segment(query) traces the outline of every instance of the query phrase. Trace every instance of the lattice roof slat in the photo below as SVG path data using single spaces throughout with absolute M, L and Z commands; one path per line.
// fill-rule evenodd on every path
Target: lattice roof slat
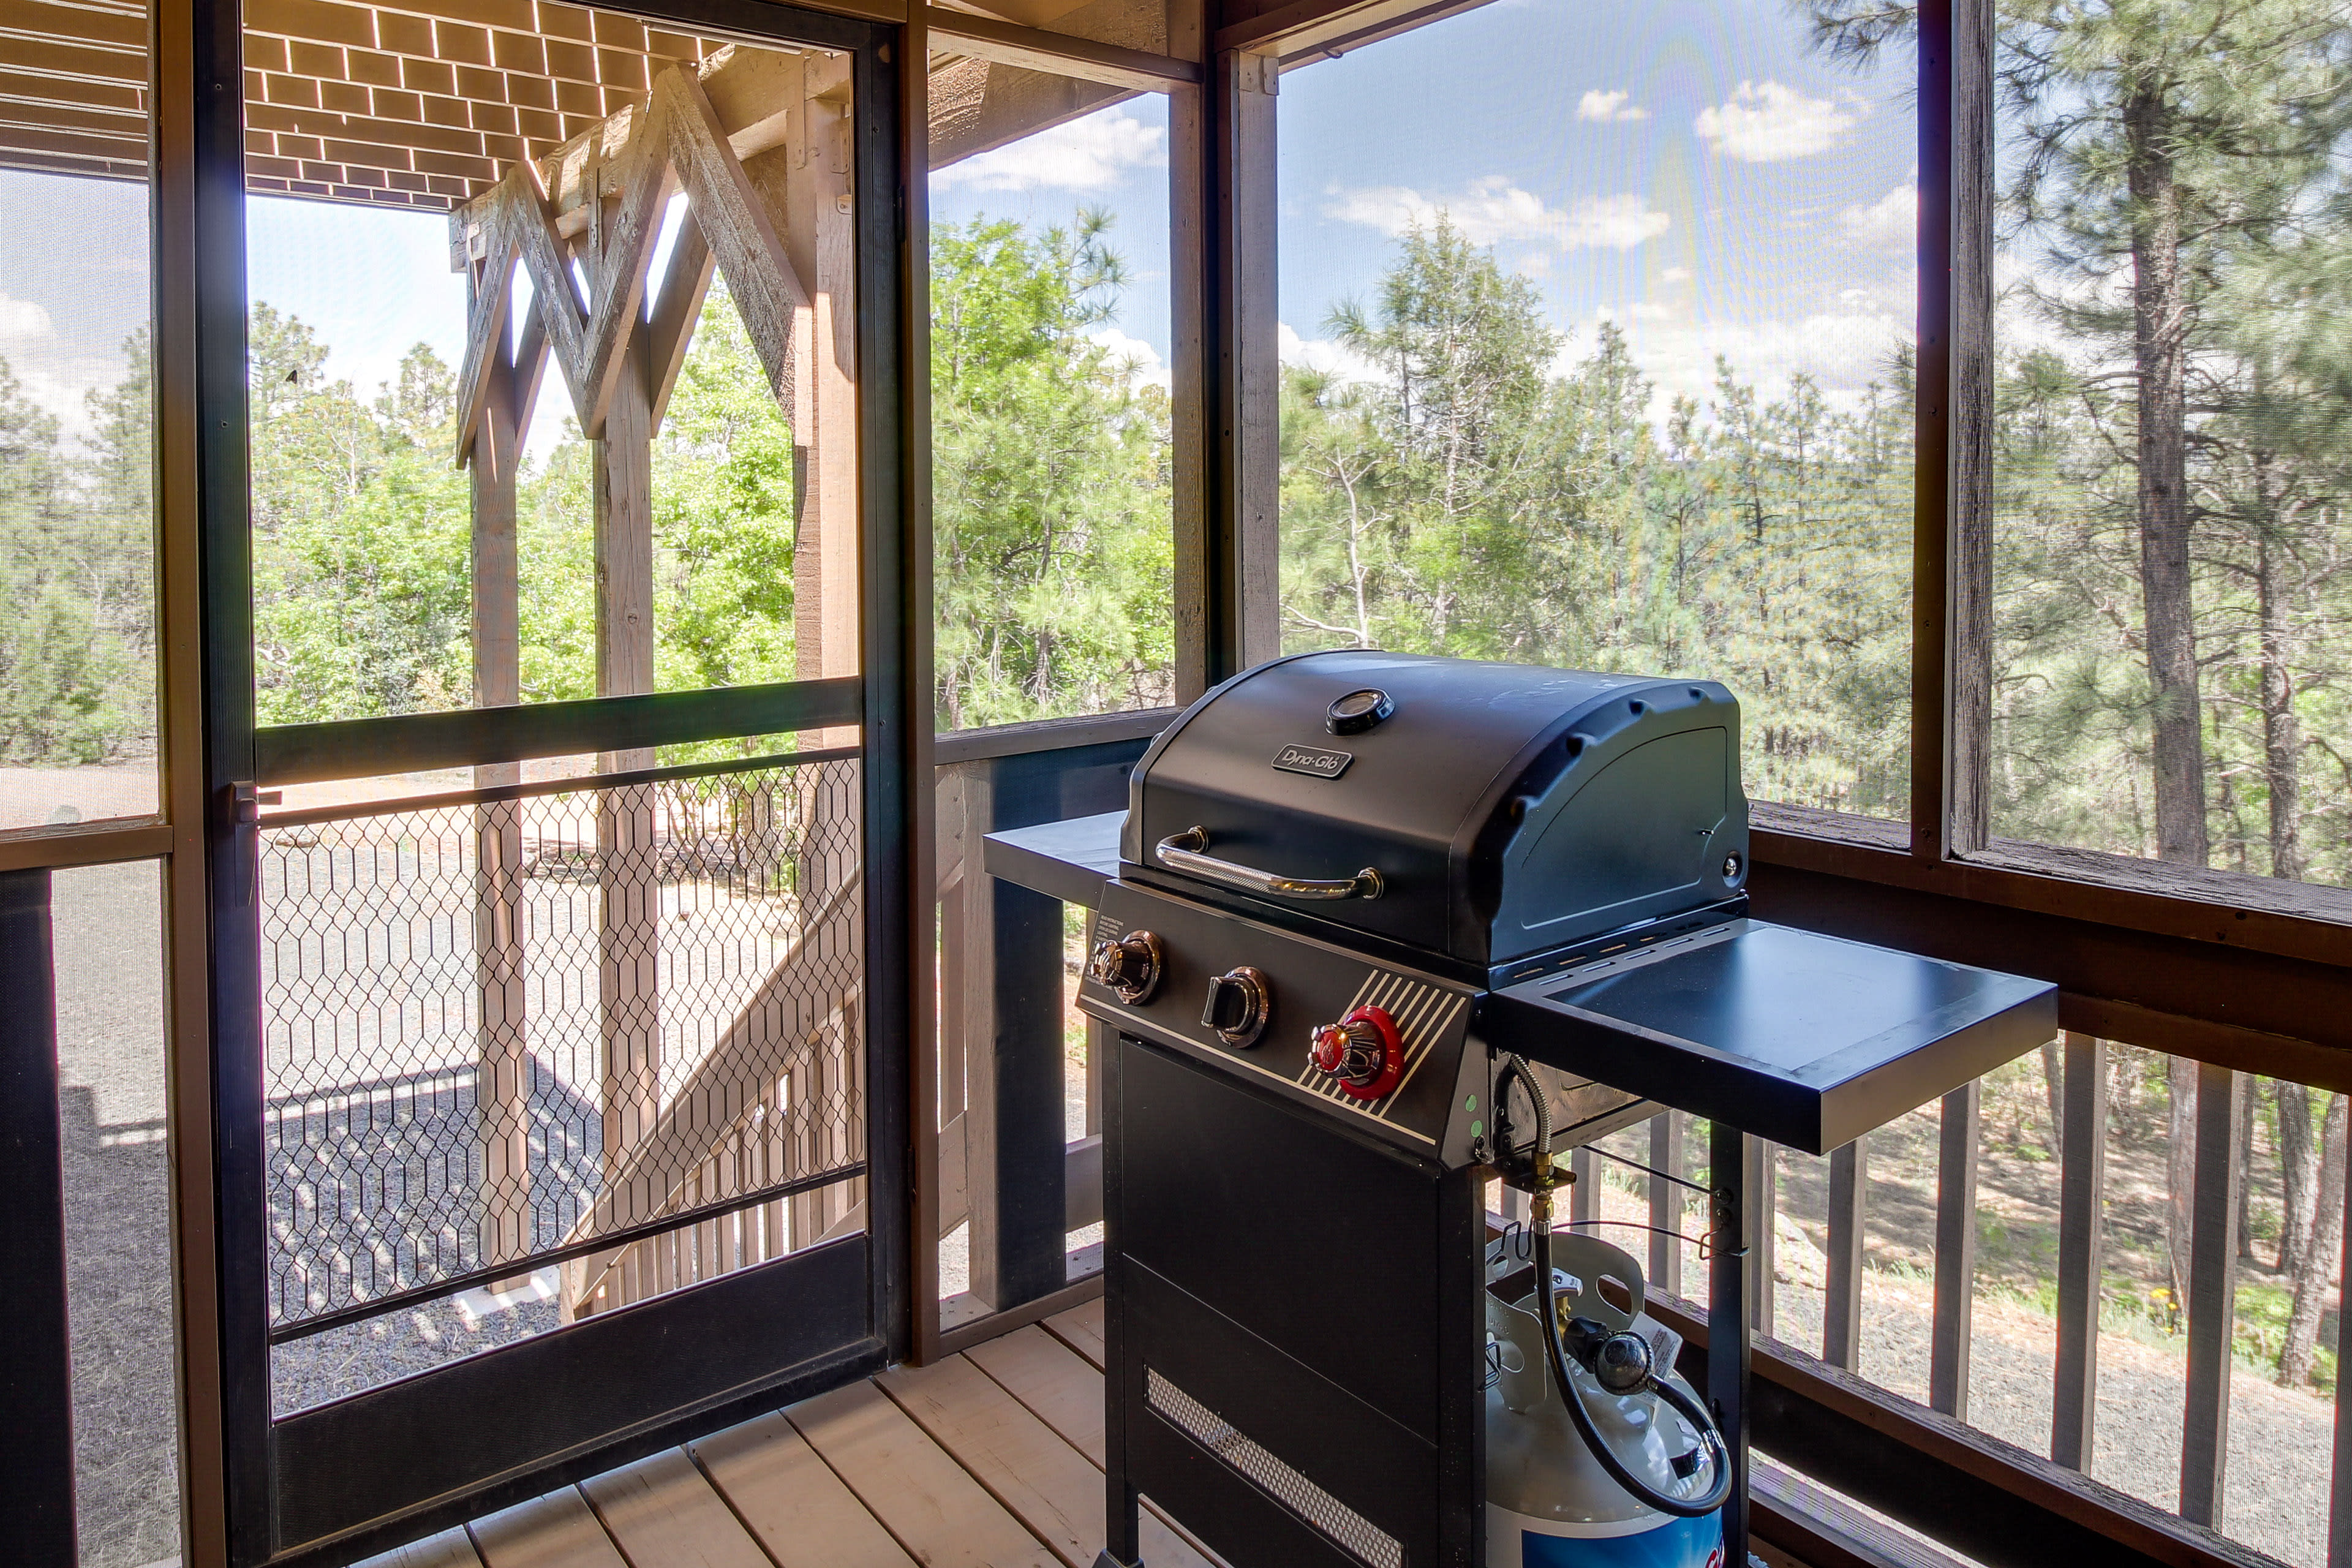
M 614 115 L 644 104 L 650 81 L 669 65 L 700 63 L 725 43 L 549 0 L 404 0 L 371 5 L 335 0 L 247 0 L 247 187 L 259 193 L 441 211 L 480 198 L 518 161 L 546 162 Z M 125 0 L 0 0 L 0 164 L 112 178 L 142 178 L 146 169 L 146 8 Z M 945 54 L 934 57 L 933 163 L 950 163 L 1125 95 L 1119 89 Z M 1166 47 L 1165 0 L 950 0 L 1084 37 L 1151 51 Z

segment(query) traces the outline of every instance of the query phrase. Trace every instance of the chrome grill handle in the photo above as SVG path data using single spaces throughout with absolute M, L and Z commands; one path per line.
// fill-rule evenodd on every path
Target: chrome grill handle
M 1205 829 L 1197 826 L 1159 841 L 1154 855 L 1160 866 L 1224 886 L 1266 897 L 1300 900 L 1372 900 L 1381 897 L 1384 884 L 1377 870 L 1367 867 L 1344 880 L 1289 878 L 1206 855 L 1209 840 Z

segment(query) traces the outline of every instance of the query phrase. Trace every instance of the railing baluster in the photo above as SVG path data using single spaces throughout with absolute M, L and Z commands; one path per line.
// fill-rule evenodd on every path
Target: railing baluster
M 1976 1254 L 1975 1212 L 1978 1179 L 1981 1086 L 1979 1079 L 1945 1095 L 1941 1105 L 1929 1390 L 1930 1408 L 1966 1421 Z
M 1827 1227 L 1828 1244 L 1822 1358 L 1826 1363 L 1852 1371 L 1858 1370 L 1867 1157 L 1865 1136 L 1832 1152 L 1830 1156 Z
M 2070 1032 L 2064 1036 L 2057 1323 L 2052 1456 L 2055 1463 L 2087 1471 L 2094 1451 L 2098 1324 L 2103 1277 L 2103 1216 L 2107 1109 L 2107 1053 L 2104 1040 Z
M 1649 1283 L 1665 1294 L 1682 1296 L 1682 1243 L 1673 1235 L 1660 1233 L 1679 1231 L 1685 1208 L 1681 1189 L 1654 1176 L 1647 1178 L 1649 1222 L 1654 1228 L 1649 1238 Z M 1684 1132 L 1675 1112 L 1664 1111 L 1649 1120 L 1648 1162 L 1653 1169 L 1678 1176 L 1684 1174 Z
M 2197 1075 L 2196 1138 L 2188 1311 L 2188 1370 L 2179 1510 L 2182 1519 L 2219 1530 L 2222 1523 L 2236 1282 L 2235 1220 L 2243 1152 L 2239 1141 L 2247 1079 L 2241 1072 L 2201 1063 Z
M 1756 1159 L 1757 1173 L 1750 1198 L 1755 1222 L 1753 1247 L 1755 1276 L 1752 1326 L 1755 1332 L 1769 1336 L 1775 1334 L 1776 1288 L 1776 1247 L 1780 1145 L 1759 1142 L 1762 1150 Z
M 2339 1310 L 2337 1340 L 2338 1391 L 2335 1402 L 2326 1568 L 2352 1568 L 2352 1415 L 2348 1415 L 2341 1382 L 2343 1367 L 2352 1366 L 2352 1311 Z M 2352 1247 L 2352 1171 L 2348 1171 L 2345 1184 L 2347 1221 L 2344 1230 L 2347 1247 Z M 2347 1165 L 2352 1167 L 2352 1150 L 2347 1150 Z M 2339 1273 L 2339 1300 L 2345 1278 Z

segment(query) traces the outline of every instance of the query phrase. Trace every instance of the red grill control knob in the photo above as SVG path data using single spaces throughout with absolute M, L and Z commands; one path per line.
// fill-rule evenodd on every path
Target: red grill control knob
M 1122 1001 L 1134 1005 L 1148 1002 L 1160 984 L 1164 969 L 1161 941 L 1150 931 L 1135 931 L 1116 941 L 1107 940 L 1097 943 L 1090 956 L 1088 973 L 1097 982 L 1114 991 Z
M 1335 1079 L 1340 1090 L 1353 1099 L 1375 1101 L 1393 1091 L 1404 1070 L 1404 1049 L 1394 1020 L 1384 1008 L 1360 1005 L 1337 1023 L 1314 1029 L 1309 1045 L 1310 1062 L 1317 1069 Z

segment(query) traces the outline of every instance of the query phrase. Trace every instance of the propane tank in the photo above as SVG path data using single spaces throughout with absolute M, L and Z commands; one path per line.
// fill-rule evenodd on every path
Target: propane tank
M 1586 1444 L 1567 1407 L 1549 1362 L 1529 1236 L 1517 1227 L 1489 1245 L 1486 1257 L 1487 1392 L 1487 1568 L 1723 1568 L 1720 1510 L 1688 1519 L 1645 1505 L 1612 1478 Z M 1552 1237 L 1553 1284 L 1562 1324 L 1580 1319 L 1614 1334 L 1635 1333 L 1649 1346 L 1647 1377 L 1618 1376 L 1604 1359 L 1598 1372 L 1571 1361 L 1570 1368 L 1598 1436 L 1609 1445 L 1618 1464 L 1666 1500 L 1698 1500 L 1714 1490 L 1713 1458 L 1694 1425 L 1649 1386 L 1649 1378 L 1671 1382 L 1705 1417 L 1696 1393 L 1674 1370 L 1680 1337 L 1637 1310 L 1645 1289 L 1641 1268 L 1629 1254 L 1596 1237 L 1562 1230 Z M 1601 1374 L 1633 1392 L 1612 1393 Z

